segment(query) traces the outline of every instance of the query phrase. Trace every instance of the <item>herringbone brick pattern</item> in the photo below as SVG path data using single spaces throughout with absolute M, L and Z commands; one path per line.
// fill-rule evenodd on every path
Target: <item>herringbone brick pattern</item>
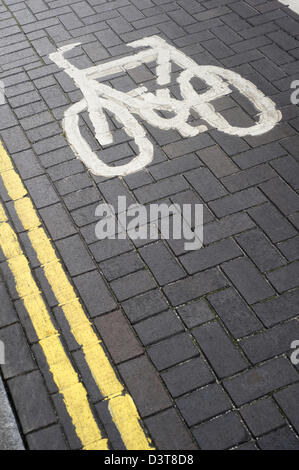
M 7 102 L 0 109 L 0 134 L 56 248 L 122 380 L 134 399 L 149 434 L 158 449 L 299 449 L 298 372 L 290 360 L 290 344 L 299 338 L 298 316 L 299 294 L 299 158 L 298 153 L 299 107 L 290 102 L 290 84 L 299 77 L 299 17 L 277 1 L 244 0 L 82 0 L 0 0 L 0 78 L 5 83 Z M 164 132 L 145 124 L 155 148 L 155 159 L 147 169 L 122 179 L 93 177 L 75 157 L 62 132 L 61 121 L 65 110 L 83 97 L 65 73 L 50 61 L 48 55 L 62 45 L 81 41 L 71 60 L 80 69 L 131 53 L 125 43 L 155 34 L 159 35 L 202 65 L 216 65 L 234 70 L 251 81 L 277 104 L 283 115 L 282 121 L 269 133 L 256 137 L 232 137 L 213 129 L 196 137 L 182 139 L 176 131 Z M 32 449 L 78 449 L 80 445 L 53 382 L 34 333 L 2 261 L 0 337 L 8 346 L 9 365 L 2 370 L 27 446 Z M 205 207 L 205 246 L 197 252 L 186 253 L 178 240 L 140 241 L 98 241 L 95 236 L 95 209 L 101 200 L 115 205 L 119 195 L 126 195 L 129 202 L 203 203 Z M 107 417 L 107 411 L 83 358 L 68 329 L 62 313 L 31 250 L 29 241 L 18 225 L 6 191 L 0 186 L 0 194 L 22 239 L 25 250 L 76 368 L 84 380 L 94 409 L 114 448 L 124 448 L 119 435 Z M 88 115 L 82 114 L 81 132 L 107 164 L 122 164 L 130 160 L 136 151 L 132 141 L 111 117 L 114 144 L 106 148 L 97 147 Z M 217 109 L 234 125 L 249 126 L 253 121 L 254 110 L 236 92 L 217 101 Z M 111 78 L 110 83 L 119 90 L 128 91 L 143 83 L 150 89 L 155 87 L 154 69 L 145 65 L 126 74 Z

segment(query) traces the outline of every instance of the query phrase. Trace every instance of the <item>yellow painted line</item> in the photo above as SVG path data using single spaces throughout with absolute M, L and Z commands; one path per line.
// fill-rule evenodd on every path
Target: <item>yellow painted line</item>
M 0 203 L 0 245 L 16 284 L 16 289 L 19 296 L 23 301 L 34 327 L 54 380 L 63 398 L 65 405 L 74 425 L 76 432 L 84 447 L 108 449 L 107 439 L 103 439 L 90 408 L 87 398 L 87 394 L 67 356 L 60 340 L 58 331 L 55 329 L 40 292 L 33 277 L 27 260 L 23 253 L 15 233 L 7 221 L 4 210 Z
M 71 331 L 76 341 L 81 347 L 93 377 L 103 396 L 108 402 L 108 407 L 113 420 L 119 431 L 127 450 L 149 450 L 153 448 L 142 427 L 140 417 L 132 399 L 126 392 L 118 379 L 92 326 L 61 264 L 51 243 L 42 227 L 37 213 L 20 178 L 15 171 L 7 153 L 0 143 L 0 173 L 5 187 L 10 197 L 14 201 L 15 209 L 20 220 L 29 237 L 45 275 L 58 302 L 61 307 L 70 326 Z M 90 449 L 90 446 L 85 444 L 85 449 Z M 99 444 L 99 439 L 92 441 Z

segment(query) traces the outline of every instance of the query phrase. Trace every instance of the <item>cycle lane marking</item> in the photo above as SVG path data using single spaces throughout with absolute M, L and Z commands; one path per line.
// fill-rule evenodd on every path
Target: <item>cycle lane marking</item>
M 115 372 L 73 288 L 53 247 L 42 226 L 38 215 L 19 176 L 14 169 L 11 159 L 0 142 L 0 174 L 7 192 L 12 200 L 19 219 L 28 235 L 46 277 L 57 300 L 65 315 L 74 338 L 81 347 L 91 373 L 104 398 L 108 401 L 108 409 L 125 445 L 128 450 L 148 450 L 153 448 L 142 427 L 140 418 L 136 407 L 130 395 L 126 393 Z M 74 390 L 74 386 L 68 388 L 77 375 L 70 363 L 59 339 L 59 335 L 52 322 L 44 302 L 33 278 L 28 261 L 24 255 L 18 242 L 17 237 L 9 225 L 3 208 L 1 208 L 0 216 L 4 218 L 4 225 L 1 223 L 0 241 L 15 279 L 18 292 L 24 303 L 33 323 L 46 356 L 49 367 L 63 396 L 67 395 L 65 403 L 75 426 L 78 435 L 85 449 L 91 450 L 108 448 L 106 440 L 103 439 L 90 410 L 85 389 L 80 391 L 80 400 Z M 81 399 L 84 406 L 84 415 L 74 403 L 81 404 Z M 56 361 L 57 354 L 61 362 Z M 64 368 L 67 373 L 64 377 Z
M 277 0 L 281 3 L 289 8 L 294 12 L 298 14 L 299 14 L 299 0 Z
M 69 107 L 64 113 L 63 126 L 68 143 L 76 155 L 94 175 L 107 177 L 124 176 L 140 171 L 152 162 L 154 157 L 154 147 L 145 128 L 138 120 L 135 115 L 152 126 L 162 130 L 177 130 L 183 138 L 193 137 L 209 130 L 207 125 L 192 126 L 188 121 L 193 112 L 210 126 L 224 133 L 241 137 L 261 135 L 273 129 L 282 117 L 274 102 L 261 91 L 251 82 L 232 70 L 210 65 L 199 65 L 195 61 L 160 37 L 155 35 L 126 44 L 130 48 L 147 48 L 140 52 L 84 69 L 79 69 L 66 58 L 65 54 L 81 44 L 75 43 L 63 46 L 49 55 L 49 59 L 67 74 L 74 82 L 83 95 L 83 99 Z M 101 160 L 81 134 L 80 125 L 80 113 L 87 110 L 94 129 L 94 136 L 101 146 L 113 144 L 113 135 L 109 127 L 106 112 L 109 111 L 122 126 L 126 134 L 133 139 L 140 153 L 127 164 L 116 166 L 109 166 Z M 249 127 L 237 127 L 230 124 L 221 113 L 217 112 L 212 102 L 232 93 L 234 88 L 256 108 L 257 120 Z M 155 93 L 151 92 L 143 85 L 126 93 L 117 90 L 111 86 L 96 80 L 105 79 L 112 75 L 125 73 L 141 65 L 153 63 L 157 63 L 156 71 L 157 89 Z M 175 64 L 182 70 L 176 80 L 182 99 L 177 99 L 171 96 L 171 63 Z M 209 90 L 198 93 L 192 84 L 192 79 L 201 79 Z M 158 114 L 162 111 L 168 111 L 175 116 L 167 119 Z

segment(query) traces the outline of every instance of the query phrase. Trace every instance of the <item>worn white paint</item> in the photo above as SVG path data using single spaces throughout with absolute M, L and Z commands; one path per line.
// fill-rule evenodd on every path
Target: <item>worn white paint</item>
M 286 6 L 287 6 L 293 11 L 298 14 L 299 14 L 299 0 L 279 0 L 279 2 Z
M 163 130 L 176 130 L 184 137 L 194 136 L 207 130 L 205 125 L 194 127 L 187 122 L 192 110 L 212 127 L 231 135 L 243 136 L 250 135 L 260 135 L 269 131 L 280 121 L 281 115 L 272 100 L 264 95 L 254 84 L 232 71 L 214 66 L 200 66 L 190 58 L 156 35 L 128 44 L 134 48 L 148 48 L 138 53 L 86 69 L 78 69 L 65 58 L 65 54 L 80 44 L 72 44 L 61 48 L 49 57 L 72 78 L 84 95 L 83 99 L 69 108 L 64 115 L 64 127 L 67 138 L 76 155 L 80 158 L 93 174 L 110 177 L 115 176 L 122 176 L 137 172 L 147 166 L 153 159 L 154 150 L 145 130 L 135 117 L 135 114 L 153 126 Z M 111 112 L 129 136 L 133 138 L 139 149 L 139 155 L 126 165 L 111 167 L 102 162 L 92 150 L 81 134 L 79 126 L 79 114 L 87 109 L 95 131 L 95 137 L 102 146 L 112 144 L 113 138 L 104 111 Z M 182 100 L 171 97 L 169 88 L 157 89 L 156 93 L 150 93 L 144 85 L 128 93 L 120 92 L 97 80 L 116 73 L 120 73 L 154 61 L 157 62 L 157 86 L 168 86 L 171 82 L 171 61 L 183 69 L 178 78 Z M 231 126 L 227 120 L 215 110 L 212 101 L 232 93 L 232 86 L 245 96 L 255 107 L 258 112 L 258 121 L 249 128 Z M 205 82 L 209 88 L 207 92 L 198 95 L 190 81 L 196 77 Z M 171 118 L 163 118 L 158 111 L 168 111 L 175 115 Z

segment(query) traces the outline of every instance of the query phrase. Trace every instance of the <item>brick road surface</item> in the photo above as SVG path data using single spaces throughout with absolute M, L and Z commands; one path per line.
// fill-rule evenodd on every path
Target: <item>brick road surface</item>
M 291 103 L 291 83 L 299 78 L 299 16 L 276 0 L 81 0 L 0 0 L 0 79 L 4 82 L 6 102 L 0 106 L 0 137 L 20 176 L 48 235 L 121 382 L 136 404 L 144 431 L 157 449 L 253 449 L 299 449 L 298 368 L 291 360 L 291 343 L 299 338 L 298 314 L 299 296 L 299 156 L 299 106 Z M 273 130 L 259 136 L 232 136 L 211 128 L 195 137 L 182 138 L 177 131 L 164 131 L 144 123 L 155 150 L 153 162 L 137 173 L 120 178 L 93 176 L 75 156 L 62 129 L 63 114 L 70 105 L 82 100 L 82 94 L 67 74 L 48 58 L 61 45 L 80 42 L 69 58 L 77 68 L 85 68 L 131 54 L 126 43 L 157 34 L 201 65 L 215 65 L 233 70 L 249 80 L 274 101 L 282 113 L 282 119 Z M 6 364 L 1 367 L 1 374 L 25 447 L 29 449 L 82 449 L 82 444 L 51 374 L 40 343 L 10 272 L 4 254 L 0 254 L 1 272 L 0 339 L 6 347 Z M 187 253 L 179 240 L 98 240 L 95 235 L 95 210 L 100 201 L 116 205 L 118 195 L 125 195 L 129 203 L 203 203 L 205 208 L 204 248 Z M 71 363 L 88 392 L 88 400 L 95 420 L 112 449 L 124 449 L 125 445 L 82 353 L 31 245 L 27 230 L 21 224 L 8 191 L 1 182 L 0 195 L 9 220 L 17 235 Z M 136 145 L 113 116 L 108 117 L 115 143 L 104 148 L 96 142 L 92 125 L 85 111 L 80 122 L 81 132 L 101 159 L 108 165 L 128 163 L 136 153 Z M 251 126 L 256 110 L 235 89 L 232 94 L 214 101 L 216 108 L 232 125 Z M 156 85 L 155 66 L 148 64 L 108 78 L 110 85 L 126 92 L 143 84 L 153 91 Z M 173 80 L 173 94 L 179 92 Z

